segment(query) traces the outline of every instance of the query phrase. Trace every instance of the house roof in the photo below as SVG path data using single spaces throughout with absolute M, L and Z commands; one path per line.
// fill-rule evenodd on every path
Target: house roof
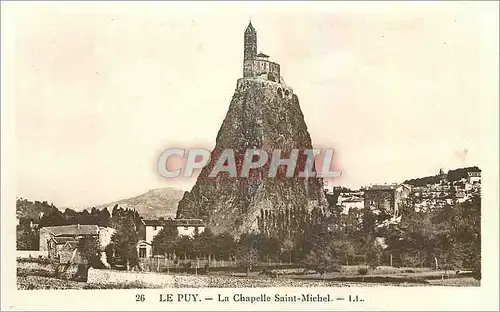
M 371 191 L 388 190 L 394 190 L 399 186 L 397 185 L 374 185 L 369 187 L 364 191 Z
M 63 245 L 69 242 L 74 242 L 79 243 L 74 238 L 70 237 L 53 237 L 52 240 L 58 245 Z
M 45 227 L 43 228 L 47 230 L 54 236 L 64 236 L 87 235 L 98 235 L 99 227 L 96 225 L 65 225 L 63 226 L 57 226 Z
M 144 225 L 149 226 L 161 226 L 165 225 L 165 220 L 163 219 L 143 219 L 142 221 Z
M 77 248 L 78 248 L 78 242 L 76 241 L 69 241 L 63 245 L 62 249 L 69 250 L 73 250 Z
M 205 226 L 204 222 L 200 219 L 142 219 L 143 223 L 147 226 L 163 226 L 167 225 L 174 226 L 195 226 L 199 227 L 201 226 Z
M 251 25 L 251 21 L 250 21 L 245 31 L 246 32 L 255 32 L 255 30 L 252 24 Z
M 258 55 L 257 53 L 257 57 L 268 57 L 270 56 L 263 53 L 261 51 Z
M 167 223 L 174 224 L 177 226 L 205 226 L 205 223 L 200 219 L 175 219 L 171 220 L 167 220 Z
M 362 202 L 365 201 L 361 198 L 356 197 L 354 196 L 350 196 L 352 197 L 348 197 L 342 200 L 342 202 Z
M 405 188 L 409 189 L 411 188 L 407 185 L 403 184 L 390 184 L 386 185 L 374 185 L 366 188 L 365 191 L 365 192 L 374 191 L 389 191 L 396 190 L 399 188 Z

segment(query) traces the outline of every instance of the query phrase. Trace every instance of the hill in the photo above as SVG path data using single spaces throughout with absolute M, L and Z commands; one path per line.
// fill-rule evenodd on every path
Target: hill
M 167 187 L 165 188 L 153 189 L 141 195 L 97 206 L 98 209 L 108 208 L 109 212 L 117 203 L 119 207 L 124 208 L 135 209 L 142 217 L 147 218 L 162 217 L 169 218 L 167 217 L 175 218 L 178 203 L 184 195 L 184 191 L 175 188 Z
M 454 170 L 449 170 L 446 175 L 446 179 L 451 182 L 457 181 L 463 178 L 467 178 L 467 172 L 482 172 L 476 165 L 472 167 L 459 168 Z M 413 186 L 422 186 L 439 183 L 441 176 L 439 175 L 433 175 L 435 176 L 430 176 L 418 178 L 410 179 L 403 182 Z
M 94 207 L 101 210 L 107 207 L 110 213 L 112 209 L 117 203 L 120 208 L 134 209 L 144 218 L 164 217 L 166 218 L 170 217 L 175 218 L 177 210 L 177 205 L 185 192 L 175 188 L 167 187 L 166 188 L 154 189 L 138 196 L 124 199 L 100 205 Z M 85 210 L 90 212 L 91 208 L 83 209 L 73 209 L 57 207 L 44 201 L 32 201 L 22 198 L 18 198 L 16 204 L 16 214 L 18 219 L 39 220 L 42 212 L 45 215 L 53 214 L 59 211 L 62 213 L 71 214 L 79 213 Z

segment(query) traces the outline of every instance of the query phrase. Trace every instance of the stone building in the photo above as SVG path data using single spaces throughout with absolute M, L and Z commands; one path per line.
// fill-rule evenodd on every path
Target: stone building
M 278 63 L 270 61 L 268 55 L 261 52 L 257 54 L 257 33 L 251 22 L 250 22 L 245 31 L 244 40 L 243 78 L 238 79 L 236 90 L 240 92 L 244 92 L 252 88 L 260 88 L 267 91 L 271 94 L 277 94 L 279 98 L 288 99 L 292 99 L 293 93 L 293 89 L 289 86 L 286 85 L 283 79 L 280 75 L 280 66 Z
M 79 224 L 75 225 L 68 225 L 44 227 L 40 229 L 39 248 L 40 251 L 48 251 L 49 258 L 55 259 L 59 259 L 60 262 L 65 262 L 72 261 L 77 262 L 79 257 L 78 248 L 78 243 L 81 238 L 89 237 L 98 241 L 99 239 L 99 227 L 96 225 L 82 225 Z
M 481 182 L 481 172 L 468 172 L 467 175 L 467 182 L 471 184 L 478 183 L 476 182 Z
M 245 31 L 244 40 L 244 52 L 243 75 L 244 78 L 257 77 L 262 77 L 268 80 L 276 82 L 280 82 L 280 64 L 270 61 L 269 60 L 269 56 L 261 52 L 257 54 L 257 33 L 256 31 L 250 22 Z
M 399 209 L 401 205 L 403 200 L 409 196 L 410 192 L 410 187 L 406 185 L 402 184 L 394 184 L 390 185 L 376 185 L 368 187 L 364 190 L 364 207 L 379 210 L 384 211 L 394 216 L 398 216 L 400 214 Z

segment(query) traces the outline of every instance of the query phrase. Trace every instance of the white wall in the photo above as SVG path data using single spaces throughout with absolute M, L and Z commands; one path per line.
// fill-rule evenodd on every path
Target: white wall
M 197 227 L 192 226 L 186 227 L 182 226 L 178 226 L 177 228 L 180 236 L 193 236 L 195 233 L 195 228 Z M 202 233 L 204 231 L 205 227 L 198 227 L 199 234 L 200 233 Z
M 163 226 L 157 226 L 156 229 L 152 226 L 146 226 L 146 241 L 151 242 L 152 242 L 153 238 L 158 234 L 161 229 L 163 229 Z
M 111 243 L 111 238 L 113 234 L 116 230 L 112 228 L 108 227 L 104 227 L 99 229 L 99 241 L 100 249 L 103 250 Z
M 161 229 L 163 229 L 163 226 L 157 226 L 155 230 L 153 226 L 146 226 L 146 239 L 144 239 L 148 242 L 152 242 L 153 238 L 158 234 Z M 195 228 L 197 227 L 192 226 L 186 227 L 182 226 L 178 226 L 177 229 L 180 237 L 181 236 L 190 236 L 192 237 L 195 233 Z M 197 228 L 200 234 L 204 231 L 205 227 L 201 226 Z

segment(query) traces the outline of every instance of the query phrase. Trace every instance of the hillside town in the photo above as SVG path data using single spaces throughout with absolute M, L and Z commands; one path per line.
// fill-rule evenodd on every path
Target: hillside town
M 455 196 L 458 203 L 463 203 L 475 196 L 480 196 L 481 192 L 481 172 L 474 168 L 470 171 L 465 171 L 465 176 L 461 177 L 457 180 L 450 181 L 442 169 L 439 173 L 437 181 L 423 185 L 418 184 L 412 185 L 407 183 L 395 184 L 373 185 L 363 187 L 359 190 L 348 190 L 341 188 L 337 189 L 329 184 L 325 182 L 325 191 L 328 195 L 333 196 L 337 193 L 337 204 L 342 208 L 343 214 L 348 214 L 350 209 L 362 209 L 365 207 L 378 207 L 382 206 L 386 211 L 390 211 L 395 216 L 399 215 L 398 207 L 404 199 L 412 198 L 415 205 L 415 209 L 424 211 L 430 209 L 443 208 L 446 204 L 451 205 L 453 200 L 451 195 Z
M 61 264 L 99 262 L 97 267 L 124 270 L 157 270 L 161 267 L 165 270 L 174 270 L 182 265 L 187 271 L 192 266 L 196 266 L 196 271 L 209 267 L 234 266 L 242 255 L 232 254 L 227 250 L 221 253 L 220 245 L 237 250 L 238 238 L 233 236 L 228 242 L 228 232 L 218 236 L 211 233 L 204 221 L 200 219 L 144 218 L 134 211 L 122 209 L 116 205 L 108 209 L 77 212 L 66 209 L 65 213 L 46 203 L 34 203 L 20 199 L 18 203 L 18 229 L 17 234 L 18 258 L 46 258 Z M 477 166 L 450 171 L 447 176 L 442 170 L 436 176 L 406 181 L 400 184 L 370 185 L 354 191 L 344 187 L 333 187 L 326 182 L 324 190 L 332 209 L 339 212 L 334 219 L 327 219 L 328 228 L 342 227 L 342 231 L 352 231 L 344 222 L 353 216 L 360 221 L 354 226 L 361 231 L 367 209 L 376 215 L 383 214 L 387 217 L 377 224 L 377 228 L 400 225 L 405 217 L 411 217 L 416 213 L 443 211 L 450 207 L 472 201 L 476 197 L 480 197 L 481 187 L 481 175 Z M 283 242 L 273 241 L 277 246 L 282 245 L 274 255 L 266 254 L 264 260 L 270 263 L 277 260 L 281 263 L 304 262 L 284 249 Z M 128 245 L 133 242 L 133 252 L 137 260 L 135 264 L 130 259 L 124 260 L 123 255 L 132 252 L 125 246 L 125 251 L 116 245 L 124 243 Z M 343 261 L 354 263 L 365 262 L 367 257 L 354 252 Z M 199 245 L 215 244 L 206 254 L 193 254 L 193 248 L 203 248 Z M 379 236 L 377 241 L 381 249 L 388 249 L 388 234 Z M 388 261 L 382 256 L 377 263 L 382 264 Z M 390 265 L 396 262 L 391 253 Z M 414 212 L 408 214 L 408 204 Z M 47 206 L 54 210 L 45 213 Z M 128 229 L 125 225 L 128 221 L 131 225 Z M 268 243 L 273 244 L 272 238 Z

